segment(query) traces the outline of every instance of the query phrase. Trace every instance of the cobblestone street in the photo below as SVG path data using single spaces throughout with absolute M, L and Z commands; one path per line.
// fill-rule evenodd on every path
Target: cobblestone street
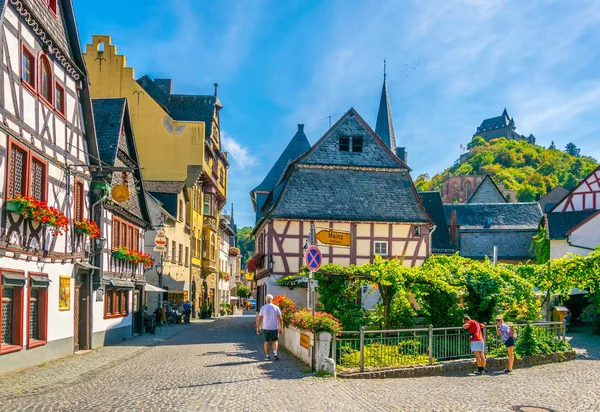
M 578 349 L 580 359 L 562 364 L 552 364 L 514 371 L 511 375 L 490 374 L 482 377 L 454 376 L 407 379 L 367 380 L 342 380 L 311 376 L 309 368 L 284 351 L 280 362 L 263 362 L 262 341 L 253 331 L 254 316 L 239 316 L 170 327 L 154 336 L 136 338 L 117 346 L 103 348 L 38 367 L 0 376 L 0 411 L 38 410 L 82 411 L 181 410 L 233 411 L 336 410 L 477 411 L 509 411 L 520 405 L 530 405 L 561 411 L 600 411 L 600 392 L 597 385 L 600 380 L 600 339 L 584 333 L 574 334 L 572 342 Z

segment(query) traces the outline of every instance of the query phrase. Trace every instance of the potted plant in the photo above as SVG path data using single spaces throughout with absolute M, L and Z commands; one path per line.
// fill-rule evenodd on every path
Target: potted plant
M 238 256 L 240 253 L 240 249 L 236 247 L 230 247 L 229 250 L 229 256 Z
M 93 221 L 89 219 L 82 219 L 84 220 L 74 222 L 74 231 L 86 235 L 92 239 L 97 238 L 101 235 L 100 230 L 97 224 Z

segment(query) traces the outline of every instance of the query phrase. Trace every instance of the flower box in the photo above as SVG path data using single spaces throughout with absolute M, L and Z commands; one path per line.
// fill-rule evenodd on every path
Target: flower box
M 7 210 L 20 215 L 27 219 L 31 219 L 34 221 L 39 222 L 50 227 L 54 236 L 60 235 L 68 230 L 68 226 L 69 220 L 62 212 L 55 208 L 48 205 L 45 201 L 41 201 L 29 196 L 19 195 L 8 200 L 7 205 Z
M 238 256 L 240 253 L 240 249 L 236 247 L 230 247 L 229 250 L 229 256 Z
M 6 209 L 7 211 L 12 212 L 18 213 L 21 207 L 21 204 L 18 202 L 13 200 L 9 200 L 8 202 L 7 200 Z
M 83 219 L 85 220 L 74 222 L 74 230 L 75 232 L 84 234 L 88 236 L 93 239 L 99 237 L 101 233 L 97 223 L 89 219 Z
M 154 262 L 150 255 L 142 252 L 128 249 L 124 247 L 121 247 L 112 251 L 112 257 L 115 258 L 120 259 L 137 264 L 143 264 L 145 267 L 150 266 L 155 263 Z

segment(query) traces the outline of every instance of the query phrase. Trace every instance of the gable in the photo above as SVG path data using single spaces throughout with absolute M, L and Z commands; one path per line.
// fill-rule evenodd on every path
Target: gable
M 405 165 L 389 150 L 385 144 L 362 119 L 354 109 L 350 109 L 335 125 L 331 127 L 323 137 L 304 155 L 298 160 L 298 164 L 329 165 L 407 169 Z M 353 141 L 355 137 L 362 137 L 362 152 L 353 151 Z M 349 137 L 349 151 L 340 151 L 340 137 Z
M 506 203 L 506 200 L 498 188 L 489 176 L 487 176 L 476 189 L 467 203 Z
M 593 171 L 581 182 L 563 199 L 552 209 L 552 212 L 564 212 L 588 210 L 600 210 L 600 166 Z
M 600 211 L 594 213 L 568 232 L 569 241 L 572 246 L 581 247 L 589 249 L 595 249 L 600 243 L 600 232 L 597 227 L 600 227 Z

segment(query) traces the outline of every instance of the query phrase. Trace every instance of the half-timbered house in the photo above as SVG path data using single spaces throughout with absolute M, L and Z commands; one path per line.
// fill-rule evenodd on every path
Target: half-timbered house
M 332 229 L 349 232 L 353 238 L 350 249 L 320 245 L 325 263 L 334 263 L 346 266 L 372 262 L 375 255 L 404 258 L 404 264 L 409 266 L 420 265 L 430 253 L 430 231 L 435 226 L 425 211 L 411 179 L 407 165 L 391 149 L 396 146 L 393 131 L 386 134 L 386 141 L 373 131 L 354 109 L 350 109 L 312 147 L 288 164 L 279 175 L 258 213 L 258 220 L 254 229 L 259 266 L 256 276 L 258 286 L 257 297 L 260 306 L 266 294 L 286 293 L 299 303 L 306 304 L 305 293 L 280 289 L 274 282 L 279 277 L 297 273 L 302 265 L 304 248 L 307 243 L 311 222 L 315 225 L 316 231 Z M 257 207 L 260 193 L 256 190 L 253 194 Z
M 101 270 L 101 276 L 93 305 L 93 329 L 92 346 L 96 347 L 123 339 L 142 332 L 143 319 L 144 275 L 144 267 L 151 264 L 150 256 L 144 254 L 144 244 L 145 230 L 150 227 L 150 219 L 129 112 L 126 98 L 109 98 L 107 99 L 93 99 L 93 109 L 100 157 L 104 165 L 118 170 L 105 175 L 106 183 L 111 186 L 110 198 L 102 199 L 101 207 L 93 210 L 100 215 L 95 218 L 101 227 L 101 231 L 107 240 L 97 265 Z M 126 194 L 120 199 L 117 195 Z
M 2 298 L 1 313 L 0 372 L 44 362 L 90 346 L 91 307 L 90 303 L 92 267 L 89 263 L 89 237 L 73 230 L 75 221 L 82 221 L 88 217 L 89 164 L 97 164 L 97 152 L 86 71 L 81 52 L 71 0 L 0 0 L 0 57 L 2 77 L 0 83 L 0 199 L 2 203 L 0 238 L 0 290 Z
M 559 258 L 571 253 L 582 255 L 586 255 L 600 244 L 600 165 L 584 179 L 549 211 L 545 216 L 544 220 L 547 236 L 550 241 L 550 259 Z

